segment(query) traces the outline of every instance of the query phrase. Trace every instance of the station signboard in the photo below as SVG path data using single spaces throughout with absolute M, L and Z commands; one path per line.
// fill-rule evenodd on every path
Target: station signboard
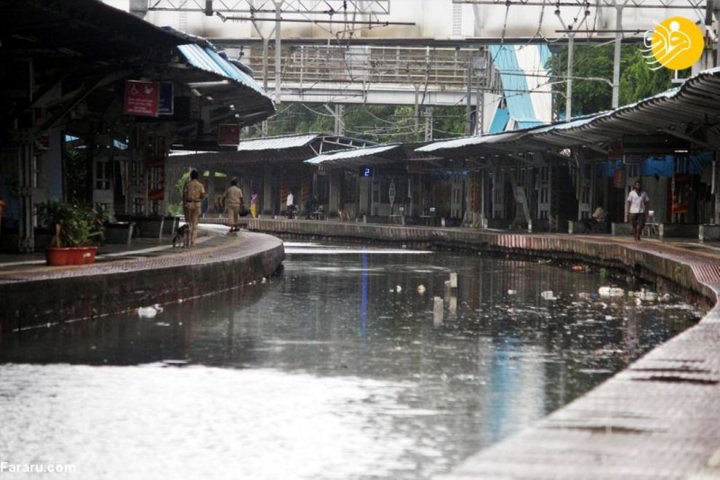
M 156 82 L 127 80 L 125 84 L 124 101 L 123 113 L 127 115 L 131 115 L 157 117 L 159 113 L 160 85 Z

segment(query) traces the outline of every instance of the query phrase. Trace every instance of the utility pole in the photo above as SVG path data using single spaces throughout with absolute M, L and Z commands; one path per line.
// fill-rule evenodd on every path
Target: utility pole
M 473 135 L 475 133 L 473 113 L 472 90 L 472 80 L 473 66 L 470 62 L 467 67 L 467 76 L 466 81 L 467 85 L 466 100 L 466 114 L 467 118 L 466 131 L 466 135 L 469 136 Z
M 335 104 L 333 109 L 328 104 L 324 104 L 324 108 L 333 116 L 334 122 L 334 135 L 340 136 L 344 136 L 346 132 L 346 127 L 344 117 L 344 111 L 345 109 L 343 104 Z
M 572 119 L 572 102 L 573 80 L 574 47 L 574 42 L 575 32 L 570 32 L 568 38 L 568 48 L 566 82 L 566 110 L 565 121 Z
M 624 4 L 615 3 L 616 13 L 616 23 L 615 27 L 616 29 L 614 49 L 613 66 L 612 104 L 612 108 L 617 108 L 619 104 L 620 76 L 621 47 L 622 41 L 622 12 L 627 0 Z
M 433 141 L 433 107 L 425 107 L 425 141 Z
M 276 22 L 275 29 L 275 102 L 279 104 L 281 101 L 281 22 L 282 18 L 281 16 L 283 0 L 274 1 Z

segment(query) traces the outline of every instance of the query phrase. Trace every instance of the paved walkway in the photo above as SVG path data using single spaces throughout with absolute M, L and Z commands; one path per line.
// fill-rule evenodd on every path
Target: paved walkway
M 0 254 L 0 285 L 31 280 L 68 278 L 101 274 L 114 271 L 145 270 L 184 264 L 191 264 L 215 260 L 218 255 L 230 255 L 235 256 L 251 252 L 259 245 L 257 237 L 242 232 L 236 235 L 226 235 L 228 228 L 214 225 L 203 225 L 203 232 L 193 249 L 173 248 L 170 237 L 165 239 L 139 238 L 133 239 L 132 245 L 118 244 L 108 244 L 99 248 L 96 263 L 91 265 L 59 267 L 46 265 L 44 252 L 37 252 L 30 254 Z
M 225 236 L 228 227 L 208 226 L 206 230 L 215 230 L 215 234 L 201 237 L 195 247 L 189 249 L 173 248 L 169 240 L 159 243 L 157 239 L 134 239 L 132 247 L 120 246 L 108 246 L 102 248 L 95 264 L 78 266 L 52 267 L 45 265 L 42 254 L 30 255 L 0 255 L 0 295 L 3 307 L 0 311 L 0 333 L 19 331 L 131 310 L 138 307 L 187 299 L 235 288 L 239 288 L 270 275 L 279 268 L 284 257 L 282 241 L 272 236 L 247 232 Z

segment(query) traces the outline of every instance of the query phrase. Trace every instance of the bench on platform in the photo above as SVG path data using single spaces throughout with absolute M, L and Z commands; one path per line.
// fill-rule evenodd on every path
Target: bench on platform
M 132 242 L 133 233 L 136 223 L 127 221 L 125 222 L 114 222 L 106 223 L 104 227 L 104 242 L 110 244 L 125 244 L 130 246 Z

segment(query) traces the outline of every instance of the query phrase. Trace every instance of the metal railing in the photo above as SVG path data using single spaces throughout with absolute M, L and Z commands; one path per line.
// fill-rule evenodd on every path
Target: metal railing
M 478 78 L 487 78 L 492 76 L 487 50 L 481 47 L 464 49 L 420 47 L 293 45 L 281 50 L 281 76 L 283 83 L 291 83 L 309 86 L 319 83 L 407 84 L 417 86 L 426 85 L 441 89 L 462 90 L 467 88 L 468 70 L 472 69 L 471 82 L 476 86 Z M 243 59 L 255 72 L 258 81 L 264 81 L 262 51 L 252 50 Z M 275 80 L 275 65 L 267 63 L 268 82 Z M 274 53 L 270 48 L 269 57 L 274 58 Z

